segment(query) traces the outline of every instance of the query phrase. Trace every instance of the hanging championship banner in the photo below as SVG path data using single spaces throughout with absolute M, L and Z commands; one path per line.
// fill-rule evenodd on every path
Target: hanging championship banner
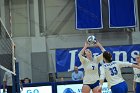
M 76 18 L 76 29 L 82 30 L 95 29 L 99 29 L 103 28 L 102 17 L 102 9 L 101 0 L 75 0 Z
M 110 28 L 118 28 L 131 27 L 135 27 L 136 25 L 136 21 L 135 6 L 135 0 L 108 0 L 109 12 L 109 24 Z

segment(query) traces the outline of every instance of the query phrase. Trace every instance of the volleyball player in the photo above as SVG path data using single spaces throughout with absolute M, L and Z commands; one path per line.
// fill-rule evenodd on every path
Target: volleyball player
M 108 82 L 109 88 L 111 88 L 112 93 L 126 93 L 128 92 L 128 88 L 126 83 L 124 79 L 123 80 L 121 73 L 121 69 L 119 68 L 126 67 L 130 67 L 139 68 L 140 70 L 140 66 L 127 62 L 116 61 L 112 61 L 112 56 L 110 52 L 106 51 L 103 53 L 103 58 L 105 63 L 103 64 L 100 70 L 101 70 L 100 82 L 100 86 L 99 90 L 101 90 L 101 87 L 103 83 L 105 78 L 106 78 Z
M 85 74 L 83 80 L 83 82 L 82 93 L 90 93 L 91 89 L 93 93 L 97 93 L 98 92 L 97 89 L 99 88 L 97 88 L 99 84 L 99 78 L 98 69 L 98 65 L 101 60 L 103 60 L 103 57 L 101 53 L 99 56 L 93 58 L 92 56 L 92 52 L 88 49 L 86 49 L 90 46 L 89 45 L 86 41 L 85 44 L 83 48 L 78 55 L 81 62 L 83 66 Z M 96 45 L 100 48 L 103 53 L 105 50 L 99 42 L 96 42 Z
M 7 87 L 7 93 L 12 93 L 13 82 L 12 81 L 12 74 L 9 72 L 5 72 L 3 80 L 3 93 L 5 93 L 6 90 L 5 90 Z
M 140 93 L 140 69 L 134 68 L 133 67 L 134 72 L 134 76 L 133 85 L 133 91 L 136 93 Z M 136 61 L 138 66 L 139 65 L 140 67 L 140 54 L 136 56 Z

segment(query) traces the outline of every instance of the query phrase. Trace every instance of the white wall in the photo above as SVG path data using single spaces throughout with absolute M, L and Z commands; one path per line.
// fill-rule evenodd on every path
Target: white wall
M 20 78 L 22 79 L 26 77 L 32 78 L 31 65 L 31 53 L 32 47 L 31 42 L 32 44 L 31 39 L 32 38 L 24 37 L 16 37 L 15 39 L 14 37 L 14 41 L 16 45 L 16 48 L 15 53 L 18 63 L 19 61 L 19 70 Z
M 31 38 L 32 42 L 32 52 L 46 52 L 46 48 L 45 37 L 33 37 Z
M 12 17 L 12 24 L 13 36 L 16 37 L 28 37 L 29 36 L 28 25 L 28 15 L 27 6 L 27 2 L 26 1 L 28 0 L 19 0 L 21 1 L 17 0 L 12 0 L 12 11 L 11 9 Z
M 16 37 L 14 38 L 13 38 L 16 45 L 16 49 L 15 52 L 17 60 L 19 63 L 20 78 L 22 79 L 26 77 L 32 78 L 32 64 L 31 57 L 31 53 L 37 53 L 46 52 L 46 49 L 45 38 L 43 37 L 38 38 L 34 37 L 30 38 L 32 37 Z
M 132 40 L 133 44 L 140 44 L 140 32 L 138 30 L 137 32 L 133 32 L 132 35 Z

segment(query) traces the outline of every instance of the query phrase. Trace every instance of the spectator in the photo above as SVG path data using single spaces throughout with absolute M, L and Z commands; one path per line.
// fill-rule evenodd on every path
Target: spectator
M 72 80 L 74 81 L 83 80 L 83 72 L 82 71 L 78 71 L 78 67 L 76 65 L 74 68 L 74 72 L 72 74 Z
M 64 78 L 62 77 L 61 76 L 60 81 L 64 81 Z
M 9 72 L 5 72 L 3 80 L 3 93 L 5 93 L 6 92 L 5 89 L 7 88 L 7 93 L 12 93 L 12 85 L 13 87 L 12 78 L 12 74 Z
M 24 78 L 24 84 L 31 83 L 31 79 L 27 78 Z

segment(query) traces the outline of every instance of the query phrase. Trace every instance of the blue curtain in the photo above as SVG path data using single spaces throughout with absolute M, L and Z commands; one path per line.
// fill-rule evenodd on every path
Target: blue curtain
M 109 21 L 110 25 L 109 23 L 110 28 L 115 28 L 130 27 L 135 27 L 136 23 L 135 18 L 135 5 L 134 0 L 108 0 L 109 6 Z
M 76 17 L 76 29 L 84 30 L 87 29 L 101 29 L 103 26 L 102 21 L 102 17 L 101 4 L 101 0 L 75 0 Z

